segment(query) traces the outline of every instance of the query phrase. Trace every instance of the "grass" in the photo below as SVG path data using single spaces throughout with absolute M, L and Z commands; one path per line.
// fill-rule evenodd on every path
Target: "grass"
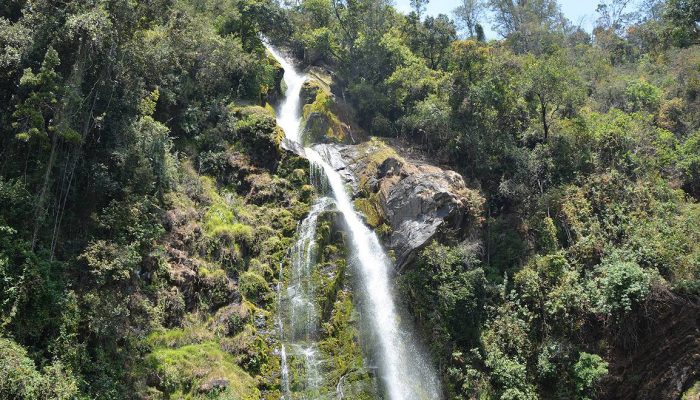
M 213 339 L 213 333 L 206 326 L 199 324 L 173 329 L 162 329 L 154 331 L 148 335 L 146 341 L 149 346 L 155 349 L 160 348 L 176 348 L 186 345 L 195 344 L 211 340 Z
M 233 356 L 224 352 L 216 341 L 208 341 L 203 343 L 187 345 L 177 348 L 158 348 L 147 356 L 147 362 L 151 364 L 158 376 L 160 383 L 160 388 L 171 398 L 192 399 L 207 398 L 211 397 L 198 391 L 201 385 L 211 379 L 223 379 L 228 381 L 228 386 L 223 391 L 218 393 L 218 398 L 241 400 L 249 400 L 258 399 L 262 396 L 257 388 L 257 381 L 236 364 Z

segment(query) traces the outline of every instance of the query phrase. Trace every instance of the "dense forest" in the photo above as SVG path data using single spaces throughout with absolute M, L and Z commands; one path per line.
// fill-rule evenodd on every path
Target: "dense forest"
M 481 198 L 472 230 L 440 233 L 393 277 L 398 297 L 413 319 L 440 376 L 445 399 L 698 399 L 700 385 L 700 0 L 602 1 L 592 34 L 566 20 L 555 0 L 462 0 L 451 15 L 426 16 L 426 0 L 412 0 L 413 13 L 400 14 L 389 0 L 299 0 L 279 5 L 275 0 L 4 0 L 0 6 L 0 399 L 280 398 L 280 364 L 274 327 L 275 289 L 301 221 L 315 196 L 307 161 L 283 149 L 274 109 L 284 92 L 281 66 L 265 51 L 264 38 L 297 59 L 300 67 L 325 70 L 332 79 L 332 91 L 355 134 L 349 139 L 329 128 L 326 141 L 347 143 L 372 136 L 398 144 L 462 175 Z M 348 297 L 335 289 L 336 303 L 325 341 L 338 352 L 335 369 L 346 370 L 355 352 Z M 343 264 L 338 237 L 327 236 L 327 263 Z M 309 106 L 323 113 L 336 113 L 329 95 L 319 92 Z M 500 38 L 486 40 L 483 25 L 492 22 Z

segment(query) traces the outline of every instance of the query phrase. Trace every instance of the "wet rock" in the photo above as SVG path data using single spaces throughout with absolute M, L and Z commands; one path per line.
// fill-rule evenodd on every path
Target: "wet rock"
M 293 141 L 287 138 L 284 138 L 281 143 L 281 148 L 285 150 L 293 153 L 305 159 L 305 151 L 303 145 L 295 141 Z
M 396 268 L 399 270 L 412 261 L 416 251 L 428 243 L 437 233 L 451 231 L 464 235 L 479 226 L 482 205 L 484 200 L 476 190 L 469 189 L 461 175 L 455 172 L 428 164 L 423 161 L 401 156 L 395 148 L 380 140 L 375 139 L 359 145 L 318 145 L 314 148 L 325 157 L 333 168 L 341 174 L 356 195 L 376 204 L 376 208 L 380 210 L 382 222 L 388 226 L 385 244 L 396 254 Z
M 364 135 L 363 130 L 357 125 L 354 109 L 345 102 L 345 96 L 336 84 L 336 78 L 331 72 L 317 67 L 313 67 L 306 70 L 307 80 L 302 87 L 300 94 L 303 106 L 301 130 L 305 143 L 354 143 Z
M 324 89 L 318 80 L 314 79 L 308 79 L 303 85 L 300 92 L 300 96 L 303 104 L 309 104 L 314 102 L 319 91 Z

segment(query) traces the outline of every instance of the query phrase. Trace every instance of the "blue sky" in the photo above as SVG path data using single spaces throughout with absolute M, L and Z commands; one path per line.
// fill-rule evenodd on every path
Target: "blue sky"
M 596 0 L 560 0 L 558 1 L 565 16 L 575 25 L 581 25 L 585 30 L 590 31 L 596 18 L 595 9 L 600 1 Z M 427 14 L 432 15 L 443 13 L 448 15 L 452 18 L 452 10 L 458 6 L 460 2 L 459 0 L 430 0 L 427 7 Z M 410 0 L 394 0 L 397 9 L 403 12 L 410 12 Z M 490 39 L 499 37 L 490 27 L 490 21 L 485 21 L 484 25 L 486 32 L 486 36 Z

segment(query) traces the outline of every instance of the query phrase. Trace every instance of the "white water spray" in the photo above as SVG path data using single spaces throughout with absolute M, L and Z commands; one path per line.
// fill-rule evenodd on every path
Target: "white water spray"
M 300 95 L 301 89 L 307 76 L 299 74 L 291 63 L 290 63 L 278 52 L 274 48 L 267 46 L 268 50 L 281 65 L 284 71 L 283 81 L 286 87 L 285 97 L 280 106 L 277 115 L 277 123 L 282 128 L 285 133 L 286 138 L 297 143 L 302 143 L 299 132 L 300 118 Z
M 304 152 L 308 160 L 319 167 L 323 172 L 332 192 L 338 209 L 342 214 L 348 229 L 351 240 L 351 253 L 355 258 L 355 267 L 364 292 L 362 296 L 366 304 L 362 309 L 376 337 L 379 366 L 379 371 L 387 396 L 391 400 L 434 400 L 442 398 L 438 380 L 432 368 L 418 349 L 410 332 L 402 330 L 392 294 L 389 276 L 391 264 L 381 246 L 375 233 L 366 226 L 356 212 L 343 180 L 339 173 L 327 163 L 323 156 L 313 148 L 305 148 Z M 302 143 L 299 132 L 300 120 L 300 91 L 306 77 L 297 73 L 292 65 L 274 49 L 268 47 L 271 53 L 285 69 L 284 80 L 287 87 L 286 97 L 278 111 L 278 123 L 283 129 L 288 140 Z

